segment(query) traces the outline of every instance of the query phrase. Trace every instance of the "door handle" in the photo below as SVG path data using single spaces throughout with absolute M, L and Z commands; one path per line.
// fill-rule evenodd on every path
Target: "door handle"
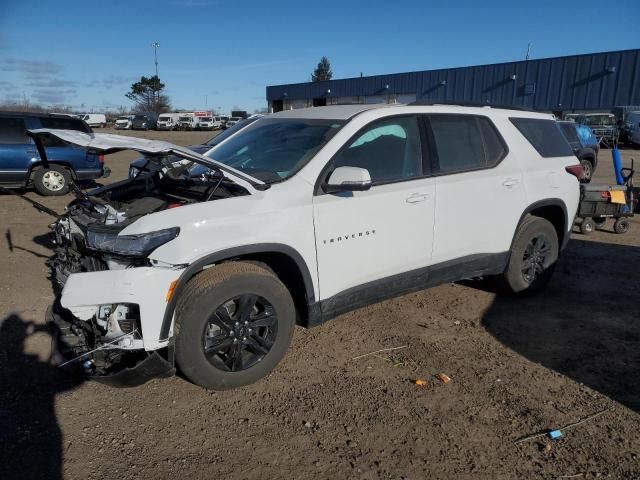
M 502 185 L 507 188 L 510 188 L 518 184 L 519 183 L 519 179 L 515 178 L 508 178 L 504 181 L 503 181 Z
M 429 198 L 429 194 L 425 194 L 415 193 L 406 198 L 406 202 L 409 203 L 416 203 L 424 201 L 428 199 Z

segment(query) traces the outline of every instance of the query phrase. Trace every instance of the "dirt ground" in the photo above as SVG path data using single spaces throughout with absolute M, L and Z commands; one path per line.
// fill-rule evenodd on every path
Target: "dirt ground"
M 634 219 L 630 233 L 616 236 L 610 228 L 587 237 L 576 233 L 563 255 L 548 291 L 534 298 L 515 300 L 498 297 L 478 282 L 446 285 L 360 309 L 312 330 L 297 329 L 291 349 L 282 364 L 269 377 L 252 386 L 228 392 L 208 392 L 178 377 L 153 381 L 133 389 L 115 389 L 92 382 L 77 384 L 63 377 L 42 358 L 51 339 L 24 322 L 42 324 L 45 310 L 53 298 L 44 261 L 50 253 L 46 236 L 51 220 L 17 197 L 0 195 L 0 322 L 0 476 L 4 478 L 55 478 L 61 473 L 67 479 L 118 478 L 124 479 L 193 478 L 316 478 L 320 479 L 527 478 L 640 478 L 640 277 L 640 216 Z M 190 145 L 208 138 L 210 133 L 147 132 L 139 135 Z M 570 424 L 604 410 L 601 415 L 564 430 L 562 438 L 552 442 L 543 437 L 514 445 L 516 439 Z M 107 156 L 114 181 L 125 177 L 132 153 Z M 608 182 L 612 179 L 610 152 L 604 149 L 597 177 Z M 71 198 L 42 198 L 32 192 L 27 195 L 60 212 Z M 400 345 L 406 348 L 354 360 L 355 356 Z M 626 163 L 634 156 L 640 163 L 640 150 L 623 150 Z M 443 372 L 452 379 L 446 385 L 433 376 Z M 425 379 L 425 386 L 415 386 L 415 379 Z

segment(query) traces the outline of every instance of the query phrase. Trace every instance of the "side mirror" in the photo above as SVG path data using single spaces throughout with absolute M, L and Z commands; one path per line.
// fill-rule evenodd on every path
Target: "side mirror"
M 325 192 L 332 193 L 347 191 L 365 191 L 370 189 L 372 184 L 370 175 L 367 169 L 356 167 L 350 167 L 346 166 L 336 168 L 330 175 L 324 188 Z

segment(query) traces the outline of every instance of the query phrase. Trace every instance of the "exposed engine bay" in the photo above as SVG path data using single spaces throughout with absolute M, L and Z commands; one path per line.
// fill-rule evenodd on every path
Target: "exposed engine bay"
M 176 238 L 181 230 L 177 227 L 138 235 L 119 235 L 125 228 L 145 216 L 169 209 L 180 208 L 195 204 L 250 194 L 251 181 L 226 170 L 198 154 L 167 143 L 109 135 L 91 135 L 62 130 L 31 132 L 37 146 L 42 136 L 53 135 L 65 141 L 89 148 L 90 144 L 98 144 L 97 151 L 109 153 L 130 148 L 142 152 L 152 168 L 141 171 L 133 178 L 85 192 L 72 185 L 76 197 L 50 226 L 54 253 L 48 262 L 57 299 L 46 315 L 57 332 L 57 354 L 59 366 L 79 367 L 85 375 L 114 384 L 136 385 L 152 377 L 173 373 L 173 363 L 156 351 L 148 351 L 144 341 L 137 298 L 131 298 L 130 303 L 96 304 L 89 302 L 87 307 L 64 308 L 61 294 L 71 275 L 82 273 L 133 269 L 137 271 L 152 270 L 163 276 L 163 268 L 153 268 L 148 256 L 156 248 Z M 138 381 L 134 372 L 146 374 Z M 118 376 L 124 382 L 110 381 Z

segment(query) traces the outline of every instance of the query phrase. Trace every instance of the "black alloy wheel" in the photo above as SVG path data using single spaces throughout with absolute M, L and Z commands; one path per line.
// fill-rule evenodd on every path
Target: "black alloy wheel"
M 249 294 L 242 294 L 231 299 L 220 305 L 210 317 L 205 325 L 203 336 L 203 348 L 205 356 L 211 365 L 221 370 L 229 372 L 236 372 L 248 369 L 260 362 L 269 352 L 273 346 L 277 335 L 278 319 L 275 310 L 269 301 L 260 296 Z
M 521 265 L 521 269 L 523 277 L 526 283 L 533 284 L 538 277 L 542 274 L 549 265 L 548 258 L 552 251 L 552 247 L 545 235 L 541 233 L 533 237 L 528 243 L 525 249 Z

